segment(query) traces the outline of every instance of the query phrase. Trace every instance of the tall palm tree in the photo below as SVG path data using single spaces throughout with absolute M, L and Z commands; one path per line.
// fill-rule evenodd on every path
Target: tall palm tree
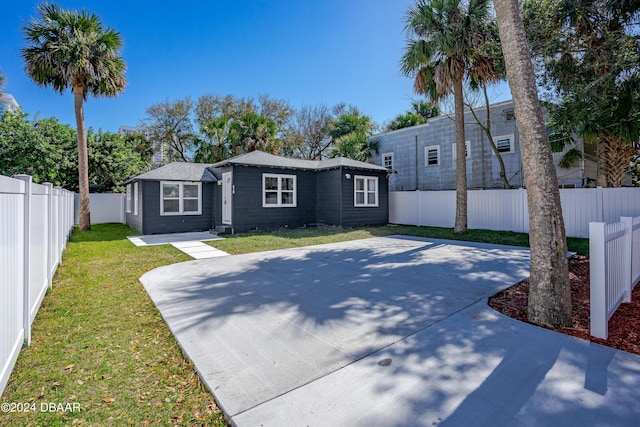
M 124 74 L 127 66 L 120 56 L 122 41 L 119 33 L 109 27 L 104 27 L 99 17 L 86 11 L 81 12 L 65 10 L 54 4 L 44 3 L 38 6 L 39 19 L 34 19 L 24 27 L 26 47 L 22 51 L 26 72 L 35 83 L 42 87 L 52 86 L 54 90 L 62 94 L 66 89 L 71 89 L 74 95 L 74 105 L 77 127 L 80 206 L 79 225 L 81 231 L 90 230 L 90 211 L 88 177 L 87 136 L 84 121 L 83 102 L 87 100 L 88 95 L 114 97 L 123 91 L 126 85 Z
M 489 0 L 470 0 L 466 2 L 459 0 L 418 0 L 408 10 L 405 17 L 405 30 L 409 39 L 401 61 L 401 70 L 404 75 L 414 78 L 414 89 L 417 93 L 427 95 L 433 102 L 453 93 L 454 97 L 456 132 L 456 173 L 456 217 L 454 231 L 460 233 L 467 232 L 467 194 L 466 161 L 465 150 L 464 109 L 463 86 L 465 79 L 491 82 L 499 79 L 495 69 L 493 59 L 484 55 L 486 44 L 494 42 L 494 32 Z
M 566 327 L 571 325 L 571 294 L 568 270 L 567 245 L 556 172 L 542 114 L 530 52 L 521 17 L 517 0 L 494 0 L 510 89 L 513 95 L 516 120 L 520 135 L 522 158 L 529 211 L 530 263 L 531 274 L 529 287 L 528 320 L 535 323 L 556 327 Z

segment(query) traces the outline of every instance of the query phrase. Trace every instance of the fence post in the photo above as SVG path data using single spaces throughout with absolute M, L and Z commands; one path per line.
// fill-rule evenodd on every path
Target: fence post
M 514 230 L 514 231 L 522 233 L 526 232 L 525 223 L 525 212 L 527 208 L 526 205 L 526 201 L 527 195 L 525 189 L 522 187 L 518 188 L 519 200 L 519 210 L 520 214 L 518 220 L 519 224 L 518 225 L 518 230 Z
M 596 217 L 597 221 L 601 222 L 605 222 L 604 215 L 604 194 L 603 187 L 599 186 L 597 187 L 596 188 Z
M 43 184 L 47 189 L 47 225 L 48 223 L 47 232 L 47 241 L 46 245 L 47 255 L 47 282 L 50 289 L 52 288 L 52 263 L 51 258 L 52 256 L 51 251 L 53 239 L 52 230 L 52 202 L 53 184 L 46 182 Z
M 623 244 L 624 248 L 623 252 L 624 260 L 624 270 L 622 273 L 624 280 L 624 293 L 623 302 L 631 302 L 631 293 L 633 284 L 632 281 L 632 254 L 633 232 L 633 217 L 621 217 L 620 222 L 624 225 L 625 233 L 623 240 Z
M 30 269 L 30 233 L 32 224 L 31 217 L 32 182 L 32 177 L 28 175 L 18 174 L 13 177 L 25 182 L 24 207 L 24 229 L 23 238 L 24 242 L 23 246 L 24 250 L 23 273 L 23 293 L 24 297 L 23 320 L 25 339 L 27 345 L 30 345 L 31 339 L 31 323 L 30 318 L 31 314 L 30 299 L 31 284 Z
M 591 335 L 598 338 L 607 339 L 608 333 L 607 304 L 606 299 L 606 282 L 607 272 L 606 253 L 605 230 L 606 224 L 601 222 L 589 222 L 589 244 L 590 266 L 590 331 Z

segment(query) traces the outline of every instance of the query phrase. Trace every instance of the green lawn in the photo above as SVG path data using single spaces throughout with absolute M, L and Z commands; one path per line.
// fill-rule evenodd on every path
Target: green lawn
M 479 242 L 516 246 L 529 246 L 528 234 L 499 231 L 479 230 L 471 230 L 464 234 L 454 233 L 452 229 L 432 227 L 400 226 L 389 225 L 378 227 L 370 227 L 346 230 L 314 228 L 306 229 L 281 230 L 269 233 L 254 233 L 225 236 L 225 240 L 210 241 L 206 243 L 231 254 L 237 254 L 297 247 L 398 234 L 422 237 Z M 569 250 L 581 254 L 588 255 L 588 239 L 574 238 L 568 238 Z
M 190 361 L 184 358 L 179 347 L 138 279 L 144 273 L 158 266 L 189 260 L 188 256 L 168 245 L 136 248 L 124 237 L 136 233 L 125 225 L 93 225 L 91 232 L 81 233 L 75 230 L 54 279 L 52 290 L 46 297 L 34 323 L 32 345 L 22 350 L 0 402 L 33 402 L 37 412 L 0 414 L 0 425 L 61 425 L 81 422 L 87 425 L 225 425 L 210 395 L 199 380 Z M 40 412 L 40 404 L 47 403 L 80 403 L 81 412 Z
M 190 361 L 184 358 L 179 347 L 138 279 L 144 273 L 159 266 L 190 260 L 188 256 L 169 246 L 134 247 L 125 237 L 136 232 L 121 224 L 93 225 L 91 232 L 80 233 L 75 229 L 54 279 L 52 291 L 46 297 L 34 323 L 32 346 L 23 349 L 0 402 L 35 403 L 36 412 L 22 413 L 0 413 L 0 425 L 59 425 L 73 423 L 91 425 L 224 425 L 222 415 L 196 374 Z M 451 229 L 405 226 L 386 226 L 346 230 L 304 229 L 230 236 L 224 240 L 208 242 L 213 246 L 233 254 L 279 249 L 397 234 L 447 239 L 457 239 L 520 246 L 528 246 L 528 236 L 524 234 L 475 230 L 460 236 L 453 233 Z M 41 412 L 41 403 L 80 404 L 80 412 Z M 588 254 L 588 241 L 584 239 L 569 239 L 569 250 Z

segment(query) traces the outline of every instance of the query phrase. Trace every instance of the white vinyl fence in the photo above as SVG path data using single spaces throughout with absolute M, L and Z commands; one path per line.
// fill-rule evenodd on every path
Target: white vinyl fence
M 51 285 L 53 275 L 62 258 L 62 254 L 74 224 L 73 203 L 73 193 L 49 184 L 40 185 L 32 183 L 31 177 L 26 175 L 17 175 L 17 179 L 0 176 L 0 260 L 0 396 L 4 389 L 19 353 L 24 343 L 29 344 L 31 340 L 31 326 L 46 292 Z
M 615 222 L 622 216 L 640 216 L 640 188 L 592 188 L 590 189 L 561 189 L 560 193 L 566 232 L 569 237 L 589 237 L 589 222 Z M 528 202 L 525 188 L 512 190 L 468 190 L 468 225 L 470 229 L 483 229 L 509 231 L 528 233 Z M 455 219 L 455 191 L 408 191 L 406 192 L 390 192 L 389 209 L 389 222 L 396 224 L 443 227 L 453 228 Z
M 608 321 L 622 302 L 629 302 L 631 298 L 631 292 L 640 279 L 640 216 L 634 218 L 628 217 L 621 217 L 619 222 L 608 224 L 601 222 L 590 222 L 589 248 L 590 252 L 590 325 L 591 335 L 598 338 L 607 339 L 608 333 Z
M 90 219 L 92 224 L 115 223 L 126 223 L 125 216 L 125 193 L 90 193 Z M 79 194 L 76 193 L 74 198 L 75 220 L 76 225 L 79 221 Z

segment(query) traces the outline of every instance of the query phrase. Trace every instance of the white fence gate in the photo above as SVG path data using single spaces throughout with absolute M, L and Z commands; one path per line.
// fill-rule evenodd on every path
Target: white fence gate
M 640 279 L 640 216 L 635 218 L 627 217 L 620 218 L 620 222 L 609 224 L 601 222 L 590 222 L 589 248 L 590 252 L 590 325 L 591 335 L 598 338 L 607 339 L 608 333 L 608 321 L 622 302 L 629 302 L 631 298 L 631 293 L 635 285 Z
M 0 258 L 0 396 L 4 390 L 23 343 L 29 344 L 31 340 L 31 326 L 46 292 L 51 285 L 53 275 L 62 258 L 62 253 L 74 224 L 73 193 L 48 184 L 33 184 L 30 176 L 20 174 L 17 179 L 0 176 Z
M 126 223 L 125 214 L 125 193 L 90 193 L 90 218 L 92 224 L 115 223 Z M 75 223 L 79 224 L 79 196 L 76 192 L 74 201 L 75 217 Z
M 594 188 L 590 189 L 561 189 L 560 193 L 566 232 L 569 237 L 589 237 L 589 222 L 615 222 L 622 216 L 640 216 L 640 188 Z M 525 188 L 512 190 L 468 190 L 468 225 L 470 229 L 483 229 L 509 231 L 528 233 L 528 202 Z M 410 191 L 408 192 L 390 192 L 389 207 L 389 222 L 397 224 L 442 227 L 453 228 L 455 219 L 455 191 Z

